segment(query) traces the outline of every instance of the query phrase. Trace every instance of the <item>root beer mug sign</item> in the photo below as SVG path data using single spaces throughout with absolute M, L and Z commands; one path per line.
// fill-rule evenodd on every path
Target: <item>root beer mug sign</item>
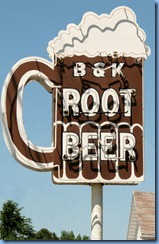
M 31 57 L 21 60 L 13 66 L 5 81 L 2 93 L 2 103 L 1 101 L 3 132 L 6 143 L 11 153 L 18 162 L 31 169 L 41 171 L 52 171 L 53 183 L 64 184 L 89 184 L 93 183 L 114 184 L 136 184 L 144 180 L 143 133 L 143 63 L 150 53 L 150 49 L 145 43 L 146 37 L 144 31 L 138 26 L 134 12 L 128 7 L 118 7 L 112 11 L 110 15 L 105 14 L 99 15 L 90 11 L 84 15 L 79 25 L 71 24 L 63 31 L 59 32 L 58 36 L 49 42 L 47 49 L 52 62 L 39 57 Z M 26 84 L 34 80 L 38 82 L 52 95 L 52 141 L 51 148 L 38 147 L 28 140 L 23 123 L 22 108 L 23 94 Z

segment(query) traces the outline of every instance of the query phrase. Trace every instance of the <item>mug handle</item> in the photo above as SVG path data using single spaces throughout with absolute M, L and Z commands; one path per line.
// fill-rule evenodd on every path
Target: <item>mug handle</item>
M 53 169 L 53 147 L 40 147 L 35 145 L 28 140 L 23 123 L 22 110 L 23 94 L 24 88 L 27 83 L 32 80 L 39 82 L 48 92 L 52 93 L 54 88 L 53 79 L 54 72 L 52 63 L 42 58 L 38 57 L 29 57 L 21 60 L 15 64 L 7 76 L 2 90 L 1 103 L 2 128 L 6 144 L 10 152 L 15 159 L 17 161 L 24 166 L 31 169 L 38 171 L 49 171 Z

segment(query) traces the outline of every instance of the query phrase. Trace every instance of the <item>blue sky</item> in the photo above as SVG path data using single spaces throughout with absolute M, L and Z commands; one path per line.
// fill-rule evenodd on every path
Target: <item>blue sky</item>
M 122 240 L 126 238 L 129 218 L 132 195 L 132 191 L 138 191 L 155 192 L 155 7 L 155 1 L 149 0 L 141 0 L 139 5 L 139 0 L 83 0 L 36 0 L 32 1 L 20 0 L 0 0 L 0 92 L 2 89 L 3 83 L 8 73 L 13 65 L 22 58 L 30 56 L 38 56 L 50 60 L 46 49 L 49 41 L 57 36 L 58 32 L 66 28 L 68 24 L 73 23 L 78 24 L 86 11 L 93 11 L 98 14 L 109 13 L 116 7 L 121 6 L 128 6 L 136 13 L 138 25 L 146 32 L 146 43 L 151 49 L 151 56 L 145 61 L 144 70 L 144 95 L 145 99 L 144 108 L 145 130 L 145 181 L 137 186 L 104 186 L 103 193 L 103 233 L 103 240 Z M 27 217 L 31 217 L 35 229 L 47 228 L 59 236 L 62 230 L 72 231 L 77 235 L 78 233 L 90 236 L 91 196 L 91 190 L 90 186 L 80 186 L 54 185 L 51 181 L 51 173 L 41 173 L 32 171 L 25 168 L 20 165 L 12 158 L 7 149 L 2 134 L 2 130 L 0 127 L 0 208 L 6 200 L 11 199 L 17 202 L 22 207 L 24 207 L 23 214 Z M 35 144 L 46 146 L 50 146 L 51 142 L 51 96 L 41 87 L 37 84 L 32 84 L 25 89 L 23 110 L 25 127 L 29 139 Z M 41 116 L 39 111 L 42 111 Z

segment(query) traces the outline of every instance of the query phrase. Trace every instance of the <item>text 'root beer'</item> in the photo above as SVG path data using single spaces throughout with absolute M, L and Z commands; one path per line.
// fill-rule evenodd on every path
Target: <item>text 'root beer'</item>
M 114 184 L 136 184 L 144 180 L 143 129 L 143 62 L 150 54 L 150 48 L 145 44 L 146 36 L 143 30 L 138 26 L 134 12 L 129 7 L 118 7 L 109 14 L 98 15 L 90 11 L 84 15 L 79 25 L 72 24 L 68 25 L 66 30 L 59 32 L 58 36 L 49 42 L 47 49 L 52 62 L 46 60 L 39 57 L 31 57 L 21 60 L 15 64 L 6 79 L 2 92 L 2 103 L 1 101 L 3 131 L 6 143 L 11 153 L 18 162 L 31 169 L 41 171 L 52 171 L 53 182 L 60 184 L 89 184 L 93 183 Z M 22 102 L 25 85 L 34 80 L 40 83 L 52 96 L 52 146 L 48 148 L 36 146 L 28 140 L 23 122 Z
M 53 122 L 54 128 L 60 138 L 60 143 L 56 141 L 55 145 L 59 150 L 60 154 L 55 154 L 56 163 L 59 165 L 59 170 L 53 172 L 53 178 L 55 182 L 75 182 L 80 183 L 99 182 L 113 184 L 130 184 L 137 183 L 143 180 L 143 120 L 142 113 L 143 109 L 142 90 L 142 82 L 143 62 L 150 53 L 149 47 L 145 45 L 145 33 L 138 25 L 136 21 L 136 17 L 132 10 L 126 7 L 120 7 L 112 11 L 110 15 L 104 14 L 100 16 L 94 13 L 86 13 L 83 17 L 81 22 L 78 26 L 73 24 L 69 25 L 65 31 L 61 31 L 58 36 L 49 42 L 48 51 L 51 58 L 60 75 L 62 82 L 59 82 L 60 87 L 57 92 L 58 96 L 56 101 L 57 105 L 57 121 Z

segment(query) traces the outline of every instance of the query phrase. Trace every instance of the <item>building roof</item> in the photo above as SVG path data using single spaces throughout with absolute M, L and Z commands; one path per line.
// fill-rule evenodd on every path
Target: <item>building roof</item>
M 127 238 L 129 240 L 133 240 L 137 239 L 137 234 L 139 228 L 140 230 L 140 238 L 143 239 L 148 239 L 150 240 L 155 239 L 155 193 L 149 192 L 133 192 L 131 208 Z

